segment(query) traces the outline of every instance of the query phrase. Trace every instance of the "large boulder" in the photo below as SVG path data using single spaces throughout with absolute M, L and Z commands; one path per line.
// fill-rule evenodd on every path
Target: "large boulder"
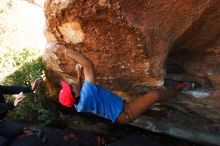
M 52 51 L 54 44 L 58 43 L 65 46 L 79 51 L 84 54 L 92 60 L 95 66 L 98 84 L 110 89 L 120 95 L 127 100 L 131 99 L 148 92 L 150 88 L 155 87 L 162 86 L 165 78 L 180 80 L 196 80 L 201 86 L 199 91 L 182 94 L 163 103 L 153 106 L 148 115 L 158 119 L 162 118 L 176 123 L 206 131 L 220 132 L 220 99 L 219 97 L 220 87 L 220 13 L 219 9 L 220 5 L 220 0 L 198 0 L 168 1 L 158 0 L 154 1 L 150 0 L 87 0 L 47 0 L 44 5 L 47 24 L 45 34 L 49 44 L 45 52 L 44 58 L 46 63 L 46 72 L 48 80 L 48 87 L 51 92 L 51 96 L 56 96 L 58 91 L 58 81 L 62 79 L 64 80 L 75 81 L 76 77 L 74 60 L 65 60 L 63 56 L 56 56 Z

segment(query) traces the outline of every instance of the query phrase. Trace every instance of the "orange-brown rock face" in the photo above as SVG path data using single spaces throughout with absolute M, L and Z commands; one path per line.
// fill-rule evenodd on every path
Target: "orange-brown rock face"
M 220 97 L 219 93 L 220 89 L 220 6 L 220 0 L 187 0 L 181 1 L 173 0 L 169 1 L 157 0 L 111 0 L 48 0 L 45 4 L 45 12 L 47 23 L 45 34 L 50 44 L 45 53 L 45 59 L 48 71 L 47 75 L 49 80 L 53 83 L 57 79 L 75 80 L 75 64 L 74 60 L 66 60 L 61 56 L 57 56 L 51 52 L 54 43 L 60 43 L 72 49 L 76 49 L 90 58 L 93 62 L 95 66 L 98 84 L 108 88 L 128 99 L 133 98 L 148 91 L 149 87 L 162 85 L 164 77 L 179 80 L 197 80 L 201 86 L 201 91 L 188 94 L 181 94 L 177 97 L 169 100 L 162 104 L 166 107 L 159 107 L 165 118 L 177 121 L 183 121 L 183 123 L 214 131 L 220 131 Z M 200 126 L 195 122 L 200 121 Z M 174 68 L 179 68 L 179 72 Z M 201 118 L 201 120 L 195 120 L 197 118 Z

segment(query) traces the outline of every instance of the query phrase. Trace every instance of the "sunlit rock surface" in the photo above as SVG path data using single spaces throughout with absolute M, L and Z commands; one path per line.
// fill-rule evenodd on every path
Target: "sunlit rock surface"
M 167 122 L 172 122 L 183 127 L 193 127 L 195 131 L 212 132 L 217 134 L 220 130 L 220 94 L 220 30 L 220 0 L 212 0 L 158 1 L 148 0 L 144 1 L 138 0 L 116 0 L 112 1 L 104 0 L 67 0 L 63 1 L 59 0 L 47 0 L 44 5 L 47 22 L 45 33 L 49 44 L 46 50 L 45 57 L 47 68 L 48 85 L 51 91 L 51 96 L 56 95 L 58 90 L 53 85 L 54 83 L 58 84 L 58 80 L 63 79 L 71 81 L 75 81 L 75 62 L 72 60 L 65 60 L 63 56 L 57 56 L 51 52 L 54 43 L 62 44 L 72 49 L 76 49 L 90 58 L 93 62 L 95 66 L 98 84 L 112 90 L 127 100 L 134 98 L 147 92 L 153 87 L 163 86 L 164 78 L 179 80 L 196 80 L 200 85 L 199 89 L 193 92 L 183 93 L 176 97 L 155 105 L 145 114 L 149 117 L 152 117 L 159 120 L 163 119 Z M 145 123 L 145 129 L 147 126 L 147 120 L 140 121 Z M 134 125 L 142 125 L 138 123 Z

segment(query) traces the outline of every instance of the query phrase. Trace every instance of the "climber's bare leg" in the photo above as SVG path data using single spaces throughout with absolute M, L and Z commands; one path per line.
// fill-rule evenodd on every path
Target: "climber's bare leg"
M 140 116 L 156 102 L 159 101 L 163 100 L 167 98 L 173 97 L 177 95 L 178 95 L 179 91 L 181 88 L 180 84 L 179 86 L 178 84 L 175 88 L 165 89 L 161 89 L 150 92 L 144 95 L 139 97 L 128 103 L 125 103 L 124 109 L 122 113 L 120 115 L 118 119 L 118 122 L 122 124 L 125 124 L 130 122 L 134 120 Z

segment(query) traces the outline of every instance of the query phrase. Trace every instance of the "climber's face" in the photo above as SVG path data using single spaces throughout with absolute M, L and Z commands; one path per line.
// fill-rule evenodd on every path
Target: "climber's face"
M 72 94 L 75 98 L 79 98 L 80 96 L 80 86 L 76 84 L 72 83 L 70 85 Z

